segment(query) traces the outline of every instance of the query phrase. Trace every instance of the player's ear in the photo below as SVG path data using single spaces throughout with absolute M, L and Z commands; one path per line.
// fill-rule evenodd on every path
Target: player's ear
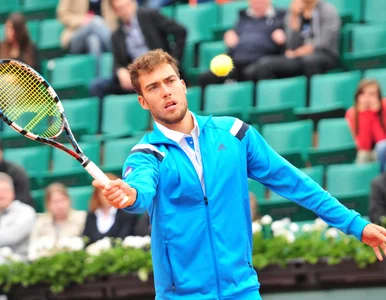
M 182 79 L 181 78 L 181 83 L 182 83 L 185 94 L 187 94 L 187 89 L 185 81 Z
M 138 101 L 142 108 L 146 110 L 149 110 L 149 107 L 146 101 L 143 96 L 139 95 L 138 96 Z

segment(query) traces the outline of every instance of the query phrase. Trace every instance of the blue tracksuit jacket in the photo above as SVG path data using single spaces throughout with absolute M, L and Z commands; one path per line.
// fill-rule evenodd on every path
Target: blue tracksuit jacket
M 148 210 L 152 225 L 152 252 L 156 295 L 156 299 L 174 299 L 193 300 L 226 299 L 239 300 L 260 299 L 257 274 L 251 264 L 252 258 L 252 239 L 248 185 L 248 177 L 259 181 L 275 192 L 313 211 L 329 224 L 348 234 L 352 234 L 361 239 L 362 230 L 368 223 L 359 216 L 356 212 L 349 210 L 313 181 L 272 150 L 257 131 L 252 127 L 235 118 L 225 117 L 208 117 L 196 116 L 200 130 L 199 138 L 205 186 L 205 192 L 202 191 L 199 179 L 191 162 L 179 145 L 167 138 L 155 127 L 154 131 L 146 135 L 130 153 L 123 168 L 123 179 L 138 191 L 137 201 L 125 211 L 132 213 L 141 213 Z

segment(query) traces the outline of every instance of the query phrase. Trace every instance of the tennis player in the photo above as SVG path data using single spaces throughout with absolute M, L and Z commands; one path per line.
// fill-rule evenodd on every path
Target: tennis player
M 254 128 L 237 119 L 229 117 L 206 117 L 193 114 L 187 109 L 186 85 L 180 78 L 176 61 L 162 50 L 153 50 L 136 59 L 129 67 L 132 84 L 138 94 L 139 104 L 151 113 L 155 122 L 153 131 L 145 136 L 131 151 L 123 167 L 123 180 L 115 180 L 104 186 L 94 180 L 93 185 L 103 188 L 102 192 L 111 204 L 130 213 L 149 212 L 152 225 L 152 246 L 156 299 L 208 300 L 213 299 L 239 300 L 260 299 L 258 277 L 252 265 L 252 232 L 247 178 L 251 178 L 262 183 L 275 192 L 313 211 L 329 224 L 371 246 L 379 260 L 383 259 L 380 250 L 386 251 L 386 229 L 365 221 L 357 212 L 348 209 L 312 180 L 276 153 Z M 122 205 L 125 195 L 129 197 L 129 201 Z

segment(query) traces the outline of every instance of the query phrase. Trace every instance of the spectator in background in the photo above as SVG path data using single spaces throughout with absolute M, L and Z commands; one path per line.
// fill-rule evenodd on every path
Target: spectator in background
M 122 210 L 118 210 L 110 205 L 105 199 L 101 193 L 101 190 L 95 188 L 90 203 L 90 211 L 87 216 L 86 223 L 84 230 L 83 235 L 89 239 L 88 243 L 93 243 L 105 237 L 122 238 L 123 240 L 126 236 L 143 235 L 150 235 L 148 223 L 150 222 L 138 222 L 139 220 L 138 216 L 126 213 Z M 112 174 L 105 174 L 112 180 L 119 178 Z M 146 213 L 142 216 L 146 219 Z M 138 228 L 139 224 L 143 226 Z
M 285 12 L 274 8 L 271 4 L 271 0 L 249 0 L 249 8 L 240 12 L 238 22 L 234 28 L 225 32 L 223 39 L 225 44 L 229 49 L 228 54 L 232 57 L 235 67 L 233 71 L 226 77 L 219 77 L 210 72 L 203 73 L 198 78 L 198 84 L 203 87 L 209 84 L 215 84 L 222 83 L 227 79 L 234 79 L 238 81 L 249 80 L 255 80 L 259 59 L 267 55 L 272 55 L 284 53 L 285 35 L 283 29 Z
M 324 1 L 314 0 L 293 0 L 287 13 L 285 22 L 286 34 L 286 45 L 287 49 L 284 56 L 268 56 L 260 60 L 257 70 L 257 80 L 289 77 L 303 75 L 310 77 L 315 74 L 320 74 L 337 66 L 339 59 L 339 52 L 338 47 L 340 27 L 340 18 L 335 7 L 331 4 Z
M 186 29 L 174 21 L 160 14 L 158 11 L 144 8 L 137 8 L 136 0 L 111 0 L 111 4 L 120 21 L 119 28 L 112 34 L 112 50 L 114 58 L 113 77 L 108 79 L 97 79 L 92 82 L 90 86 L 90 95 L 97 96 L 101 99 L 105 96 L 111 94 L 124 94 L 133 92 L 133 90 L 127 66 L 137 57 L 152 49 L 160 48 L 168 52 L 180 62 L 184 49 L 186 37 Z M 170 34 L 174 39 L 174 46 L 170 41 Z
M 5 23 L 5 37 L 4 41 L 0 45 L 0 58 L 2 59 L 7 58 L 16 59 L 25 63 L 29 65 L 39 72 L 40 64 L 37 49 L 31 40 L 26 26 L 26 22 L 25 18 L 22 14 L 18 13 L 10 14 Z
M 111 50 L 111 32 L 116 29 L 117 23 L 116 18 L 111 8 L 108 0 L 60 0 L 57 10 L 57 15 L 59 20 L 65 27 L 61 37 L 62 45 L 68 52 L 74 54 L 89 53 L 94 55 L 98 59 L 97 70 L 99 74 L 99 58 L 102 53 Z
M 53 241 L 54 245 L 62 238 L 68 238 L 81 235 L 84 229 L 86 217 L 86 212 L 74 210 L 71 207 L 71 201 L 66 187 L 62 184 L 58 183 L 54 183 L 47 187 L 45 193 L 45 207 L 47 212 L 38 216 L 38 217 L 32 231 L 30 241 L 30 250 L 34 248 L 36 243 L 39 243 L 40 240 L 44 238 L 48 238 Z
M 365 163 L 370 161 L 379 160 L 381 167 L 381 171 L 385 171 L 386 161 L 386 132 L 385 128 L 386 120 L 386 100 L 382 100 L 382 94 L 380 86 L 376 80 L 363 79 L 360 83 L 357 89 L 355 96 L 354 106 L 349 109 L 346 113 L 346 117 L 357 146 L 357 163 Z
M 14 187 L 15 198 L 24 203 L 34 207 L 34 203 L 31 196 L 30 191 L 30 184 L 29 179 L 27 174 L 23 168 L 11 162 L 4 160 L 3 155 L 3 146 L 0 140 L 0 172 L 8 174 L 12 179 Z
M 371 222 L 378 224 L 385 227 L 386 209 L 386 171 L 374 178 L 371 184 L 371 190 L 369 202 L 370 208 L 369 215 Z
M 0 173 L 0 248 L 5 247 L 9 247 L 15 254 L 19 255 L 23 258 L 25 258 L 27 254 L 29 236 L 35 220 L 36 213 L 31 207 L 15 199 L 15 192 L 13 182 L 11 177 L 5 173 Z

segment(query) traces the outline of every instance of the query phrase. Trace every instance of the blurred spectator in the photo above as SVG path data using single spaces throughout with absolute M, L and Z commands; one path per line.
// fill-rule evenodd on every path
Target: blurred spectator
M 76 54 L 89 53 L 95 55 L 98 60 L 98 73 L 99 71 L 99 58 L 102 53 L 111 50 L 111 32 L 116 29 L 117 25 L 116 17 L 111 8 L 109 0 L 60 0 L 57 10 L 57 15 L 59 20 L 65 27 L 61 37 L 62 45 L 69 53 Z
M 47 212 L 40 215 L 38 217 L 32 231 L 30 241 L 30 250 L 41 239 L 50 238 L 55 244 L 62 238 L 68 238 L 81 235 L 84 229 L 86 217 L 86 212 L 74 210 L 71 207 L 71 201 L 66 187 L 62 184 L 58 183 L 54 183 L 47 187 L 45 193 L 45 207 Z
M 89 239 L 88 243 L 93 243 L 105 237 L 120 238 L 124 239 L 127 236 L 140 235 L 139 232 L 143 235 L 150 235 L 148 222 L 138 222 L 139 218 L 137 215 L 127 213 L 122 210 L 118 210 L 110 205 L 101 193 L 101 190 L 95 188 L 90 203 L 90 211 L 87 216 L 86 223 L 84 230 L 83 235 Z M 117 179 L 117 176 L 110 174 L 105 174 L 112 180 Z M 145 214 L 145 219 L 147 214 Z
M 385 226 L 383 219 L 386 217 L 386 171 L 374 178 L 371 185 L 371 190 L 370 197 L 369 201 L 370 209 L 369 213 L 370 221 L 377 224 Z
M 186 37 L 186 29 L 174 21 L 160 14 L 158 11 L 144 8 L 137 8 L 136 0 L 111 0 L 112 7 L 120 20 L 120 27 L 112 34 L 112 50 L 114 58 L 114 62 L 113 77 L 109 79 L 97 79 L 90 84 L 90 95 L 97 96 L 101 99 L 105 96 L 111 94 L 125 94 L 133 91 L 129 73 L 127 67 L 135 58 L 152 49 L 160 48 L 168 52 L 178 60 L 181 60 L 184 49 Z M 173 45 L 170 41 L 170 35 L 172 35 L 174 40 Z
M 25 18 L 22 14 L 18 13 L 10 14 L 6 21 L 5 26 L 5 37 L 4 41 L 0 45 L 0 59 L 8 58 L 15 59 L 23 62 L 27 64 L 39 72 L 40 64 L 36 47 L 32 42 L 29 35 L 28 30 L 26 26 L 26 22 Z
M 357 146 L 357 163 L 363 163 L 379 159 L 381 167 L 381 171 L 385 171 L 386 159 L 386 133 L 385 129 L 386 119 L 386 99 L 382 101 L 382 94 L 380 86 L 376 80 L 363 79 L 360 83 L 356 92 L 354 106 L 349 109 L 346 113 L 346 117 Z
M 30 184 L 29 179 L 27 174 L 23 168 L 11 162 L 7 161 L 3 159 L 3 146 L 0 140 L 0 171 L 9 175 L 12 179 L 14 187 L 15 198 L 20 201 L 33 207 L 34 207 L 34 203 L 31 196 L 30 191 Z
M 15 199 L 15 193 L 12 178 L 5 173 L 0 173 L 0 248 L 5 247 L 11 248 L 14 253 L 24 258 L 26 257 L 27 253 L 29 236 L 35 220 L 36 213 L 31 207 Z
M 339 52 L 338 47 L 340 27 L 340 18 L 335 7 L 331 4 L 324 1 L 314 0 L 293 0 L 286 16 L 285 24 L 287 41 L 286 44 L 287 49 L 284 56 L 268 56 L 260 60 L 257 75 L 257 80 L 289 77 L 303 75 L 310 77 L 315 74 L 320 74 L 337 66 L 339 59 Z
M 222 83 L 227 79 L 234 79 L 238 81 L 249 80 L 255 80 L 258 66 L 258 61 L 262 56 L 280 54 L 284 52 L 285 34 L 283 30 L 285 12 L 274 8 L 271 4 L 271 0 L 249 0 L 249 8 L 240 12 L 238 21 L 234 29 L 229 30 L 225 33 L 223 38 L 224 42 L 229 49 L 228 54 L 232 57 L 235 67 L 233 71 L 226 77 L 218 77 L 209 71 L 199 76 L 198 84 L 203 87 L 209 84 L 215 84 Z

